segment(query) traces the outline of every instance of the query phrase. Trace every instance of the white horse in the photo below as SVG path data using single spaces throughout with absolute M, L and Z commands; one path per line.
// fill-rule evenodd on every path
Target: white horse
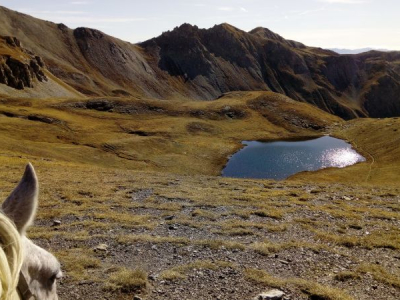
M 0 240 L 2 251 L 0 251 L 0 279 L 1 283 L 0 298 L 2 300 L 18 299 L 27 300 L 33 299 L 42 300 L 57 300 L 56 281 L 62 277 L 62 273 L 60 268 L 60 264 L 53 255 L 36 245 L 25 236 L 26 229 L 31 225 L 37 211 L 39 184 L 34 169 L 29 163 L 21 180 L 18 185 L 2 205 L 3 212 L 8 218 L 0 213 Z M 15 225 L 14 227 L 8 219 L 9 218 Z

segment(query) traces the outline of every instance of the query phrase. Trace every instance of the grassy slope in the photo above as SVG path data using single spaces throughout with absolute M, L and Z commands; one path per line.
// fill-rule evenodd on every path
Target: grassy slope
M 217 175 L 225 164 L 228 156 L 241 147 L 240 141 L 247 139 L 272 139 L 316 135 L 321 133 L 298 125 L 294 120 L 292 125 L 286 118 L 295 114 L 302 115 L 307 123 L 325 126 L 341 120 L 309 105 L 296 102 L 278 94 L 257 92 L 250 93 L 233 93 L 213 102 L 187 102 L 147 100 L 118 100 L 120 111 L 130 110 L 132 113 L 119 113 L 117 108 L 112 112 L 102 112 L 74 107 L 78 105 L 73 101 L 67 101 L 62 104 L 58 101 L 46 100 L 5 100 L 0 106 L 0 112 L 4 113 L 0 120 L 0 131 L 4 141 L 1 146 L 1 150 L 32 156 L 110 167 L 120 167 L 130 169 L 144 169 L 189 174 L 208 174 Z M 52 118 L 53 124 L 27 120 L 33 114 Z M 270 115 L 258 112 L 260 105 L 271 105 L 277 111 Z M 3 116 L 13 114 L 14 118 Z
M 151 100 L 113 100 L 120 103 L 111 113 L 77 108 L 76 101 L 5 99 L 0 101 L 0 197 L 5 198 L 18 181 L 24 164 L 29 160 L 36 166 L 41 183 L 41 201 L 36 226 L 30 230 L 29 236 L 59 257 L 67 276 L 60 290 L 63 298 L 112 296 L 121 299 L 131 299 L 132 295 L 122 292 L 140 290 L 150 299 L 188 299 L 201 298 L 207 277 L 198 275 L 198 269 L 227 278 L 227 283 L 209 284 L 224 300 L 232 286 L 243 287 L 231 293 L 233 298 L 246 298 L 270 287 L 282 288 L 296 299 L 308 299 L 307 293 L 319 299 L 397 299 L 400 294 L 400 279 L 398 275 L 399 226 L 398 193 L 397 183 L 400 163 L 398 131 L 400 127 L 399 119 L 342 121 L 315 108 L 272 93 L 253 92 L 249 93 L 232 93 L 214 102 L 167 102 Z M 298 175 L 288 181 L 244 180 L 203 176 L 198 174 L 218 175 L 228 155 L 237 150 L 242 139 L 274 139 L 322 134 L 298 125 L 298 114 L 307 124 L 328 125 L 327 131 L 351 141 L 369 160 L 365 163 L 345 169 L 331 169 Z M 100 242 L 109 245 L 108 253 L 92 251 Z M 142 271 L 130 273 L 135 268 L 159 276 L 149 283 Z M 50 226 L 55 218 L 62 220 L 62 226 L 53 231 Z M 236 112 L 233 118 L 227 117 L 224 112 Z M 164 220 L 167 215 L 176 216 L 173 220 Z M 43 121 L 28 120 L 35 116 Z M 172 224 L 177 230 L 167 230 Z M 171 283 L 165 286 L 163 279 Z M 196 249 L 197 257 L 191 256 Z
M 109 167 L 162 171 L 185 174 L 201 174 L 218 175 L 229 156 L 241 147 L 240 140 L 264 140 L 316 135 L 324 133 L 304 128 L 299 120 L 306 120 L 305 124 L 315 124 L 327 127 L 326 132 L 349 141 L 367 158 L 367 162 L 343 169 L 330 169 L 296 175 L 292 178 L 318 181 L 396 184 L 400 168 L 400 153 L 399 140 L 400 120 L 396 118 L 386 119 L 360 119 L 344 123 L 339 119 L 323 112 L 309 105 L 296 102 L 278 94 L 259 92 L 231 93 L 217 101 L 209 102 L 190 102 L 151 100 L 132 100 L 112 99 L 120 105 L 111 112 L 103 112 L 75 107 L 76 101 L 38 100 L 3 99 L 0 103 L 0 132 L 3 140 L 0 151 L 9 152 L 32 159 L 36 157 Z M 53 124 L 27 120 L 32 114 L 52 118 Z M 227 117 L 225 113 L 234 112 L 233 118 Z M 3 115 L 13 114 L 14 118 Z M 85 103 L 90 100 L 83 100 L 79 103 Z

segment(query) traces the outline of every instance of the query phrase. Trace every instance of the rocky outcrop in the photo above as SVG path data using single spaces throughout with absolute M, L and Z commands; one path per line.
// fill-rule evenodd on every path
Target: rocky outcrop
M 9 46 L 14 47 L 21 47 L 21 43 L 20 42 L 16 37 L 7 36 L 5 37 L 4 38 L 5 41 Z
M 42 82 L 47 80 L 47 78 L 43 71 L 45 67 L 44 63 L 41 57 L 34 55 L 27 50 L 23 49 L 20 42 L 17 38 L 8 36 L 6 37 L 0 38 L 0 41 L 12 51 L 7 52 L 17 55 L 5 54 L 0 54 L 0 83 L 5 84 L 16 89 L 33 88 L 35 80 Z

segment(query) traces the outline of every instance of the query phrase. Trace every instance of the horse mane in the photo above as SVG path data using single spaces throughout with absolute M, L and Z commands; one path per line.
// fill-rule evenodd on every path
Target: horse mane
M 15 226 L 11 220 L 0 211 L 0 284 L 0 300 L 12 300 L 20 299 L 18 295 L 17 288 L 21 266 L 23 261 L 21 238 Z

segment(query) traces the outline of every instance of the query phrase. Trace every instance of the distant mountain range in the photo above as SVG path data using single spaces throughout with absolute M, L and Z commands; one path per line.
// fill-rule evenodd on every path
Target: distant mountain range
M 331 48 L 328 50 L 331 50 L 339 54 L 358 54 L 366 52 L 373 51 L 389 52 L 391 50 L 385 49 L 369 48 L 351 49 L 335 48 Z
M 309 47 L 295 41 L 287 40 L 265 28 L 258 27 L 248 33 L 228 24 L 220 24 L 206 30 L 188 24 L 184 24 L 153 39 L 137 44 L 125 42 L 94 29 L 84 28 L 70 29 L 63 24 L 56 24 L 0 7 L 0 63 L 0 94 L 23 97 L 81 97 L 85 95 L 98 96 L 146 97 L 164 99 L 192 99 L 207 100 L 216 99 L 226 92 L 237 91 L 271 90 L 288 96 L 298 101 L 311 103 L 324 110 L 347 119 L 358 117 L 388 117 L 400 115 L 400 52 L 380 52 L 374 51 L 350 56 L 340 55 L 330 50 Z

